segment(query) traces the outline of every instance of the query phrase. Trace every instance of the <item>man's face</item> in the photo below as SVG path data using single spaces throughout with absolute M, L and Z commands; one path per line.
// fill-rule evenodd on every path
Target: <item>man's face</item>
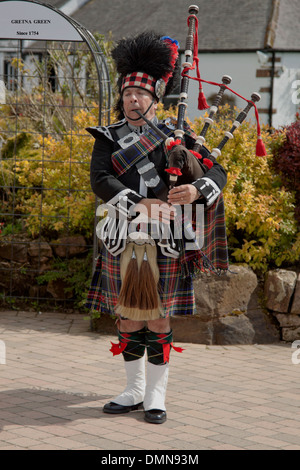
M 133 110 L 139 110 L 144 115 L 153 100 L 152 94 L 146 90 L 142 88 L 129 87 L 124 89 L 123 96 L 123 110 L 126 118 L 129 123 L 136 126 L 140 126 L 145 124 L 145 121 L 141 118 L 138 120 L 134 120 L 138 118 L 138 114 Z M 145 116 L 150 120 L 154 118 L 157 108 L 157 102 L 155 101 Z

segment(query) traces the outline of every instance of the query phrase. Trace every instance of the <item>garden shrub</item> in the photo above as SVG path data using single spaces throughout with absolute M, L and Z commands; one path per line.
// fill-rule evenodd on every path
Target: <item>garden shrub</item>
M 276 172 L 280 175 L 285 186 L 290 190 L 295 192 L 296 207 L 295 210 L 296 219 L 300 225 L 300 121 L 299 119 L 283 129 L 284 140 L 279 142 L 273 149 L 274 158 L 273 165 Z
M 255 156 L 256 132 L 256 125 L 249 121 L 243 123 L 234 134 L 234 138 L 227 143 L 218 159 L 228 173 L 228 182 L 224 190 L 228 242 L 231 262 L 246 263 L 258 273 L 264 273 L 268 268 L 292 265 L 300 258 L 300 238 L 294 213 L 295 207 L 295 193 L 287 185 L 283 185 L 282 176 L 275 171 L 272 150 L 280 148 L 285 138 L 285 132 L 270 133 L 267 129 L 263 129 L 262 134 L 268 154 L 265 158 Z M 27 214 L 26 227 L 33 238 L 40 233 L 47 237 L 58 236 L 66 232 L 81 234 L 91 240 L 93 235 L 95 207 L 95 199 L 90 189 L 89 166 L 94 140 L 86 133 L 85 128 L 91 125 L 97 125 L 96 109 L 91 113 L 81 110 L 75 117 L 76 126 L 72 132 L 59 139 L 50 136 L 40 142 L 39 158 L 26 156 L 18 161 L 16 167 L 16 177 L 17 185 L 24 188 L 16 191 L 16 203 L 19 214 Z M 211 149 L 217 146 L 223 137 L 225 131 L 230 129 L 235 114 L 226 105 L 220 108 L 216 121 L 210 128 L 207 134 L 207 147 Z M 159 118 L 174 116 L 175 110 L 165 110 L 160 103 L 158 111 Z M 204 122 L 202 116 L 191 123 L 197 134 L 201 131 Z M 68 228 L 65 221 L 64 217 L 68 217 Z M 39 215 L 42 209 L 42 221 Z
M 284 187 L 278 174 L 274 171 L 272 150 L 274 145 L 283 138 L 280 133 L 271 134 L 265 129 L 262 134 L 268 155 L 264 157 L 257 157 L 255 153 L 256 135 L 256 126 L 248 120 L 234 134 L 234 139 L 230 140 L 224 148 L 219 160 L 228 173 L 228 182 L 224 190 L 224 194 L 229 248 L 232 261 L 246 263 L 258 272 L 264 272 L 269 268 L 293 263 L 299 259 L 300 251 L 300 239 L 294 214 L 295 200 L 293 192 Z M 208 138 L 208 142 L 210 149 L 221 140 L 220 135 L 230 127 L 227 117 L 228 107 L 224 106 L 221 110 L 218 120 Z M 199 131 L 201 127 L 200 122 L 195 127 Z
M 263 273 L 269 268 L 290 265 L 299 260 L 300 252 L 300 238 L 294 213 L 295 203 L 295 197 L 293 191 L 283 185 L 282 178 L 274 171 L 272 149 L 281 144 L 285 136 L 280 132 L 272 134 L 263 129 L 262 134 L 268 155 L 264 157 L 257 157 L 255 153 L 256 139 L 256 127 L 249 118 L 234 134 L 234 138 L 226 144 L 218 160 L 226 169 L 228 176 L 228 181 L 224 191 L 224 196 L 226 211 L 226 220 L 229 250 L 231 262 L 246 263 L 258 273 Z M 225 131 L 229 130 L 236 114 L 226 105 L 219 109 L 216 121 L 209 129 L 206 137 L 207 141 L 206 145 L 210 150 L 218 145 L 222 139 Z M 196 133 L 200 134 L 204 121 L 202 117 L 195 119 L 192 125 Z M 166 113 L 160 108 L 160 117 L 172 114 L 172 109 Z
M 74 118 L 75 125 L 72 131 L 58 140 L 51 136 L 45 138 L 39 137 L 40 151 L 40 158 L 25 158 L 18 160 L 15 167 L 17 184 L 20 188 L 17 193 L 17 198 L 16 210 L 21 214 L 26 214 L 26 227 L 31 236 L 35 238 L 40 232 L 44 235 L 53 236 L 64 233 L 75 234 L 81 234 L 90 239 L 94 220 L 95 199 L 90 187 L 89 171 L 93 140 L 85 130 L 87 122 L 91 125 L 97 125 L 97 118 L 95 110 L 89 113 L 81 109 Z
M 63 284 L 65 293 L 74 301 L 74 305 L 79 308 L 84 307 L 90 283 L 92 260 L 93 255 L 92 250 L 89 250 L 85 256 L 63 260 L 59 258 L 54 259 L 51 271 L 47 271 L 37 277 L 37 281 L 40 286 L 46 285 L 51 282 L 56 281 Z

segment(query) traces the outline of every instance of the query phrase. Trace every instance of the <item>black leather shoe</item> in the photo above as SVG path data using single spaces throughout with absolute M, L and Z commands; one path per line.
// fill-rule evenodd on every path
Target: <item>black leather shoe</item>
M 118 404 L 113 402 L 110 402 L 103 406 L 103 412 L 113 414 L 118 414 L 127 413 L 131 411 L 137 410 L 138 408 L 142 406 L 143 403 L 142 402 L 135 405 L 126 406 Z
M 160 424 L 164 423 L 166 421 L 167 417 L 166 411 L 161 410 L 157 409 L 151 409 L 153 410 L 149 410 L 145 411 L 145 413 L 144 417 L 145 421 L 150 422 L 148 423 Z

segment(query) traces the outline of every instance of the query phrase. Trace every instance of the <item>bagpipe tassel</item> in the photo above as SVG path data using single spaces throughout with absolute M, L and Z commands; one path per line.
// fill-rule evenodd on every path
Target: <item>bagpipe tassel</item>
M 260 126 L 258 110 L 255 104 L 255 115 L 257 123 L 257 133 L 256 152 L 256 156 L 266 156 L 267 154 L 264 143 L 261 136 L 261 131 Z
M 209 108 L 209 106 L 207 102 L 205 97 L 200 79 L 201 79 L 199 66 L 198 45 L 198 20 L 199 19 L 195 18 L 196 24 L 194 39 L 194 52 L 193 50 L 194 55 L 193 59 L 194 63 L 194 67 L 196 67 L 196 73 L 197 77 L 199 80 L 199 85 L 198 104 L 198 109 L 200 110 L 204 110 Z
M 116 313 L 135 321 L 146 321 L 159 318 L 162 311 L 161 301 L 158 291 L 159 269 L 157 265 L 156 246 L 146 243 L 141 245 L 132 243 L 128 243 L 126 250 L 122 253 L 120 262 L 121 264 L 121 279 L 122 283 L 118 303 L 116 307 Z
M 198 110 L 204 110 L 209 108 L 209 105 L 208 105 L 202 88 L 199 89 L 198 102 Z
M 256 150 L 256 156 L 266 156 L 267 154 L 264 143 L 261 136 L 259 136 L 257 137 Z

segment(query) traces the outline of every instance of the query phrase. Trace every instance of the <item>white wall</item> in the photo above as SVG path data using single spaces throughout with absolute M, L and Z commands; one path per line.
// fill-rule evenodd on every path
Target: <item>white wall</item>
M 277 128 L 281 126 L 287 125 L 294 121 L 295 121 L 295 114 L 300 111 L 300 53 L 284 52 L 286 53 L 278 53 L 275 55 L 281 58 L 281 63 L 282 71 L 279 77 L 274 79 L 274 100 L 273 107 L 276 108 L 277 112 L 273 119 L 273 126 Z
M 261 90 L 264 88 L 270 88 L 271 84 L 271 77 L 256 77 L 256 71 L 259 69 L 270 69 L 271 63 L 261 64 L 256 52 L 244 53 L 236 52 L 231 53 L 199 53 L 200 74 L 203 79 L 220 83 L 224 74 L 232 76 L 231 88 L 246 98 L 251 99 L 252 92 L 257 91 L 261 96 L 261 100 L 257 105 L 258 109 L 263 109 L 268 110 L 270 105 L 270 94 Z M 278 53 L 275 55 L 281 58 L 281 62 L 276 62 L 276 68 L 279 67 L 279 77 L 274 79 L 273 109 L 277 109 L 277 113 L 273 115 L 272 122 L 273 126 L 277 128 L 295 121 L 295 114 L 299 109 L 299 104 L 292 103 L 297 91 L 292 85 L 298 78 L 299 82 L 298 102 L 300 99 L 300 53 Z M 204 111 L 198 111 L 197 107 L 198 89 L 198 84 L 195 80 L 190 80 L 189 89 L 189 104 L 187 110 L 187 116 L 192 120 L 199 115 L 203 115 Z M 204 93 L 208 96 L 217 92 L 219 88 L 214 86 L 203 84 Z M 245 107 L 246 102 L 235 95 L 231 95 L 235 97 L 235 105 L 240 109 Z M 260 123 L 269 124 L 269 117 L 268 113 L 260 113 Z M 254 111 L 249 111 L 248 120 L 255 122 Z M 271 59 L 270 52 L 267 56 Z

